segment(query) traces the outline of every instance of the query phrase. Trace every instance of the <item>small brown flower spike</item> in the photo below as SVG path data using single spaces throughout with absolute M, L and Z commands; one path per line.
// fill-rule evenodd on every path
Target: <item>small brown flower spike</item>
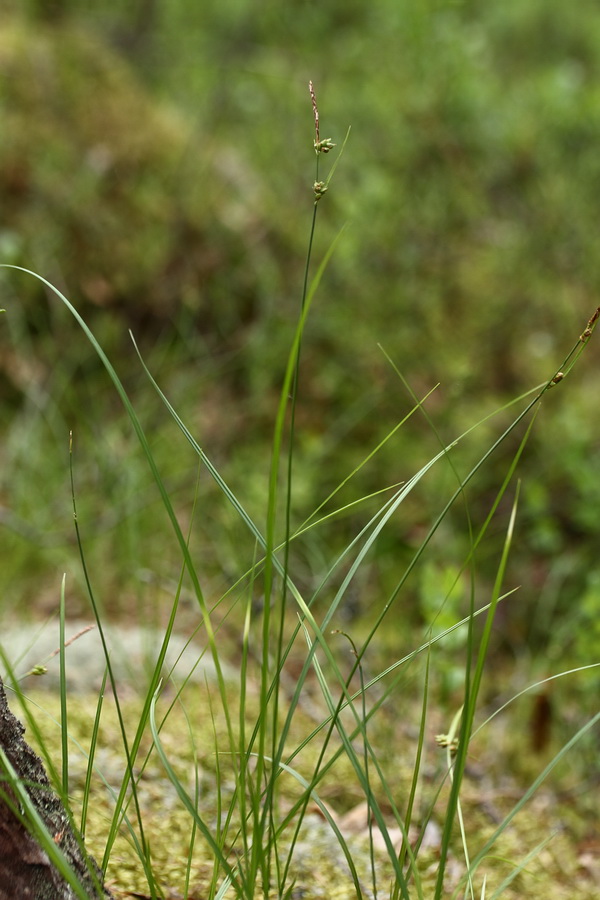
M 309 90 L 311 98 L 313 110 L 315 125 L 315 149 L 320 142 L 319 121 L 319 116 L 315 93 L 313 84 L 312 79 L 309 83 Z
M 321 152 L 328 153 L 335 145 L 331 138 L 320 140 L 319 119 L 319 114 L 313 82 L 309 80 L 309 90 L 311 98 L 315 125 L 315 134 L 314 149 L 317 154 Z
M 598 307 L 588 322 L 587 326 L 583 332 L 580 337 L 580 341 L 585 342 L 591 335 L 595 324 L 600 317 L 600 307 Z

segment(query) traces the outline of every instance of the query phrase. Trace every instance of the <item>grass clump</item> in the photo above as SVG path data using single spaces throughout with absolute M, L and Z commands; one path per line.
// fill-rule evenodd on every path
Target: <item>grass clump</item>
M 600 312 L 596 310 L 559 367 L 542 384 L 500 407 L 498 435 L 466 468 L 454 458 L 478 428 L 489 425 L 489 416 L 445 442 L 438 434 L 424 400 L 415 396 L 389 356 L 387 361 L 412 395 L 412 415 L 423 415 L 438 446 L 436 453 L 402 484 L 380 485 L 372 495 L 340 500 L 354 475 L 394 438 L 399 425 L 340 481 L 310 516 L 297 518 L 295 480 L 302 397 L 302 352 L 311 305 L 339 239 L 334 240 L 313 275 L 312 256 L 319 210 L 329 196 L 337 159 L 324 174 L 325 159 L 335 144 L 321 135 L 317 101 L 311 84 L 314 136 L 313 213 L 298 320 L 279 393 L 261 518 L 249 511 L 165 395 L 133 342 L 148 381 L 196 458 L 199 469 L 192 514 L 183 527 L 147 431 L 113 364 L 78 310 L 47 279 L 37 277 L 75 317 L 106 370 L 131 422 L 180 555 L 180 572 L 166 612 L 162 643 L 132 714 L 103 637 L 106 614 L 87 557 L 84 519 L 79 510 L 71 446 L 71 489 L 76 532 L 86 587 L 106 657 L 106 685 L 112 691 L 110 715 L 101 689 L 83 778 L 68 767 L 69 696 L 64 674 L 61 683 L 62 772 L 57 781 L 66 803 L 75 782 L 81 795 L 81 830 L 85 831 L 98 779 L 108 800 L 101 866 L 124 871 L 123 858 L 134 858 L 146 895 L 166 898 L 175 886 L 187 898 L 335 896 L 409 898 L 509 896 L 524 880 L 552 837 L 545 833 L 518 852 L 511 838 L 513 823 L 546 780 L 596 724 L 600 713 L 579 724 L 522 793 L 498 808 L 485 827 L 469 790 L 476 721 L 487 697 L 486 672 L 499 610 L 511 602 L 515 588 L 506 584 L 509 558 L 515 538 L 520 488 L 514 479 L 542 399 L 561 389 L 594 330 Z M 378 546 L 434 471 L 447 466 L 446 492 L 416 548 L 394 574 L 392 586 L 385 594 L 371 594 L 374 610 L 366 624 L 359 628 L 343 610 Z M 239 554 L 247 561 L 220 597 L 207 592 L 192 548 L 195 517 L 202 517 L 203 477 L 209 476 L 247 535 Z M 428 557 L 454 506 L 462 506 L 467 550 L 443 585 L 420 639 L 407 629 L 402 602 L 410 579 Z M 164 660 L 179 622 L 184 593 L 194 600 L 186 616 L 213 667 L 212 679 L 201 692 L 187 675 L 163 679 Z M 469 489 L 495 452 L 508 445 L 507 465 L 481 522 L 471 515 Z M 462 668 L 448 687 L 446 709 L 440 709 L 432 685 L 445 663 L 446 644 L 459 634 Z M 350 508 L 362 519 L 351 540 L 329 552 L 323 539 Z M 322 559 L 319 579 L 297 577 L 308 535 L 320 537 Z M 479 581 L 478 562 L 492 528 L 498 528 L 496 571 L 492 580 Z M 109 714 L 111 743 L 122 745 L 121 767 L 109 773 L 102 764 L 102 724 Z M 160 846 L 164 830 L 186 838 L 176 859 Z M 320 874 L 327 858 L 346 874 L 335 888 Z M 151 823 L 159 799 L 167 814 L 156 831 Z M 360 823 L 358 844 L 352 836 L 351 812 Z M 495 865 L 494 853 L 509 854 L 507 867 Z M 440 631 L 440 623 L 450 607 L 457 609 Z M 403 744 L 389 751 L 389 737 Z

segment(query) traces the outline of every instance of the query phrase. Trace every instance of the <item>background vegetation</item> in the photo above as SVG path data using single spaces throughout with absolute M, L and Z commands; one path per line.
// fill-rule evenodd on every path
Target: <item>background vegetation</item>
M 133 395 L 142 377 L 126 331 L 131 327 L 161 385 L 254 509 L 263 503 L 256 473 L 268 465 L 265 439 L 297 310 L 310 208 L 311 116 L 306 85 L 310 76 L 318 86 L 324 132 L 339 142 L 353 129 L 337 182 L 321 210 L 320 253 L 343 222 L 350 223 L 332 261 L 305 341 L 297 466 L 304 508 L 294 511 L 301 520 L 410 407 L 410 400 L 377 344 L 382 345 L 419 396 L 440 382 L 429 407 L 445 440 L 496 406 L 546 378 L 597 306 L 596 199 L 600 175 L 597 141 L 600 121 L 600 23 L 591 2 L 569 11 L 557 0 L 494 4 L 413 2 L 265 5 L 258 16 L 250 3 L 141 2 L 102 5 L 71 2 L 13 4 L 0 35 L 0 96 L 5 138 L 0 149 L 0 244 L 4 261 L 31 267 L 62 287 L 107 347 Z M 4 275 L 2 345 L 2 523 L 7 554 L 0 576 L 7 611 L 55 604 L 56 580 L 72 540 L 65 483 L 68 427 L 75 427 L 81 502 L 91 505 L 85 526 L 98 551 L 114 610 L 130 609 L 141 569 L 158 580 L 171 576 L 168 547 L 145 505 L 146 472 L 132 460 L 127 427 L 93 355 L 68 315 L 31 278 Z M 538 423 L 522 469 L 524 484 L 515 580 L 523 585 L 514 639 L 530 643 L 529 611 L 538 609 L 536 642 L 566 644 L 559 616 L 566 613 L 573 645 L 577 625 L 593 622 L 600 601 L 595 557 L 598 535 L 598 392 L 589 387 L 598 352 L 591 351 L 564 397 L 557 390 Z M 398 434 L 356 481 L 356 496 L 407 477 L 437 446 L 428 426 L 420 422 Z M 148 397 L 143 401 L 174 490 L 182 485 L 181 512 L 189 505 L 189 460 Z M 373 580 L 384 578 L 386 559 L 417 542 L 440 486 L 430 481 L 396 545 L 383 547 Z M 223 557 L 206 559 L 207 576 L 228 578 L 237 541 L 207 498 L 206 517 Z M 470 500 L 483 512 L 495 479 L 492 467 Z M 461 531 L 446 535 L 434 567 L 442 572 Z M 307 578 L 319 568 L 319 547 L 306 550 Z M 426 602 L 427 580 L 414 590 L 415 615 Z
M 130 328 L 156 381 L 252 516 L 264 522 L 273 418 L 299 310 L 312 205 L 313 126 L 308 79 L 318 88 L 322 135 L 341 145 L 350 125 L 351 134 L 330 190 L 320 202 L 315 258 L 322 259 L 343 222 L 348 224 L 327 269 L 304 333 L 294 461 L 293 529 L 303 522 L 409 412 L 434 387 L 425 407 L 438 432 L 418 413 L 346 484 L 332 505 L 341 506 L 408 479 L 451 440 L 496 408 L 501 411 L 453 451 L 453 463 L 463 477 L 517 413 L 505 405 L 552 376 L 600 302 L 596 204 L 600 188 L 600 20 L 594 0 L 507 0 L 500 2 L 409 0 L 250 3 L 245 0 L 93 3 L 80 0 L 5 0 L 0 42 L 0 261 L 34 270 L 59 287 L 81 312 L 114 363 L 142 422 L 184 533 L 195 518 L 189 548 L 209 602 L 221 597 L 256 558 L 254 546 L 149 386 L 128 334 Z M 54 615 L 65 569 L 69 616 L 90 616 L 73 530 L 69 475 L 69 430 L 74 429 L 74 461 L 80 526 L 99 603 L 116 622 L 164 624 L 181 566 L 181 554 L 124 411 L 97 357 L 64 306 L 34 278 L 4 268 L 0 280 L 0 501 L 2 622 Z M 600 393 L 596 385 L 598 350 L 594 339 L 571 375 L 546 395 L 519 467 L 520 505 L 505 585 L 521 589 L 500 609 L 489 652 L 498 678 L 484 689 L 495 704 L 539 677 L 597 661 L 600 613 Z M 449 466 L 439 466 L 409 496 L 396 523 L 380 536 L 333 623 L 357 636 L 366 631 L 457 482 Z M 433 621 L 440 631 L 466 612 L 460 598 L 441 605 L 471 547 L 464 503 L 456 505 L 403 590 L 401 614 L 376 640 L 382 655 L 393 640 L 395 655 L 415 648 Z M 502 752 L 510 770 L 527 769 L 524 721 L 542 745 L 554 709 L 554 738 L 563 743 L 597 706 L 597 677 L 558 680 L 521 718 L 517 742 Z M 366 500 L 292 546 L 295 579 L 312 595 L 330 564 L 380 505 Z M 523 432 L 508 440 L 466 489 L 473 531 L 484 522 Z M 513 501 L 508 496 L 477 552 L 476 598 L 490 597 Z M 437 702 L 455 701 L 464 666 L 464 642 L 456 641 L 432 676 Z M 595 777 L 596 744 L 579 747 L 584 793 Z M 237 658 L 237 633 L 226 618 L 218 637 L 225 657 Z M 197 624 L 196 602 L 183 591 L 178 625 Z
M 485 414 L 551 376 L 598 304 L 597 199 L 600 187 L 600 20 L 592 0 L 569 7 L 558 0 L 447 3 L 433 0 L 303 3 L 204 2 L 7 2 L 0 42 L 0 105 L 4 136 L 0 148 L 0 257 L 38 272 L 60 287 L 88 321 L 117 367 L 151 436 L 153 450 L 184 525 L 191 520 L 196 463 L 146 383 L 128 335 L 130 327 L 157 381 L 251 512 L 262 511 L 273 412 L 298 311 L 312 201 L 313 127 L 307 81 L 317 84 L 323 133 L 341 144 L 350 124 L 353 129 L 333 187 L 323 200 L 316 255 L 322 256 L 343 222 L 350 223 L 327 270 L 304 340 L 298 419 L 294 524 L 300 523 L 413 406 L 386 353 L 420 398 L 439 383 L 426 407 L 446 443 Z M 114 617 L 161 619 L 162 594 L 176 576 L 179 560 L 122 410 L 89 346 L 68 314 L 33 278 L 2 274 L 0 502 L 3 554 L 0 581 L 3 614 L 45 615 L 56 608 L 60 574 L 69 569 L 72 613 L 85 609 L 70 514 L 67 435 L 73 427 L 80 519 L 103 602 Z M 568 385 L 548 395 L 519 470 L 524 482 L 509 581 L 522 586 L 493 652 L 540 667 L 596 661 L 600 591 L 597 550 L 600 527 L 600 392 L 595 388 L 598 348 L 590 347 Z M 451 471 L 425 480 L 393 536 L 382 538 L 345 614 L 351 622 L 361 622 L 397 577 L 396 564 L 419 546 L 441 492 L 453 486 Z M 203 483 L 193 550 L 210 592 L 219 597 L 253 553 L 239 525 L 223 510 L 211 485 Z M 408 478 L 440 448 L 427 422 L 415 416 L 340 495 L 343 503 Z M 414 644 L 410 628 L 427 623 L 456 564 L 468 552 L 461 510 L 447 524 L 405 596 L 406 640 Z M 508 447 L 468 491 L 475 524 L 484 520 L 514 448 Z M 325 565 L 320 539 L 306 537 L 296 562 L 307 584 L 317 584 Z M 502 412 L 456 455 L 463 474 L 509 419 Z M 480 550 L 480 578 L 493 578 L 507 522 L 500 520 Z M 330 528 L 330 548 L 344 547 L 364 513 L 354 510 Z

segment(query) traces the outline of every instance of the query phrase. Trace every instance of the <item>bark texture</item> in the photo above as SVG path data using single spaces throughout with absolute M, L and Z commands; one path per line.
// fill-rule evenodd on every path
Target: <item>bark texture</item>
M 112 894 L 104 887 L 102 875 L 94 860 L 82 852 L 63 805 L 52 789 L 42 763 L 23 738 L 25 729 L 9 709 L 3 684 L 0 678 L 0 746 L 28 793 L 36 810 L 56 844 L 60 848 L 90 900 L 113 898 Z M 19 808 L 19 803 L 13 792 L 7 779 L 7 772 L 0 758 L 0 900 L 75 900 L 76 894 L 64 880 L 35 838 L 27 829 L 16 812 Z M 92 871 L 98 880 L 96 885 Z

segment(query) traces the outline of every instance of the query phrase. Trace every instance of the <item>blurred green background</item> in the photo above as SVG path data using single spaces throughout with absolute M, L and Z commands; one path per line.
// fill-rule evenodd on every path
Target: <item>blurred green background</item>
M 259 524 L 264 523 L 271 428 L 299 305 L 312 208 L 313 124 L 307 82 L 316 83 L 322 134 L 341 144 L 350 125 L 351 135 L 327 196 L 320 203 L 314 258 L 320 260 L 342 225 L 348 223 L 319 289 L 304 341 L 298 419 L 294 524 L 300 523 L 410 409 L 413 402 L 386 359 L 380 343 L 420 397 L 440 382 L 427 407 L 445 442 L 489 412 L 552 376 L 600 301 L 597 227 L 600 186 L 600 13 L 594 0 L 498 0 L 489 2 L 405 0 L 256 3 L 240 0 L 107 2 L 6 0 L 0 39 L 0 260 L 33 269 L 65 292 L 107 349 L 140 414 L 184 527 L 191 519 L 197 464 L 143 375 L 128 335 L 130 328 L 163 390 Z M 57 606 L 61 573 L 68 570 L 70 609 L 86 608 L 73 532 L 68 463 L 69 428 L 75 432 L 75 471 L 82 532 L 97 590 L 114 616 L 160 617 L 178 574 L 179 555 L 149 475 L 117 397 L 86 339 L 63 306 L 33 278 L 4 269 L 1 276 L 0 363 L 0 525 L 2 537 L 0 588 L 4 614 L 47 614 Z M 508 586 L 522 587 L 506 611 L 497 650 L 590 662 L 599 645 L 600 395 L 597 386 L 598 351 L 595 336 L 576 370 L 545 400 L 519 471 L 524 484 Z M 456 481 L 445 464 L 405 504 L 346 601 L 345 622 L 385 601 Z M 192 548 L 210 597 L 219 597 L 253 561 L 253 544 L 202 472 Z M 456 508 L 406 589 L 400 618 L 407 624 L 428 622 L 469 548 L 464 510 Z M 340 494 L 340 504 L 408 478 L 440 449 L 428 424 L 417 414 Z M 295 571 L 303 586 L 316 586 L 329 563 L 378 507 L 371 501 L 308 537 L 296 548 Z M 474 523 L 483 522 L 519 438 L 496 454 L 468 490 Z M 487 602 L 510 510 L 507 502 L 479 553 L 480 603 Z M 454 455 L 462 475 L 511 419 L 504 411 Z

